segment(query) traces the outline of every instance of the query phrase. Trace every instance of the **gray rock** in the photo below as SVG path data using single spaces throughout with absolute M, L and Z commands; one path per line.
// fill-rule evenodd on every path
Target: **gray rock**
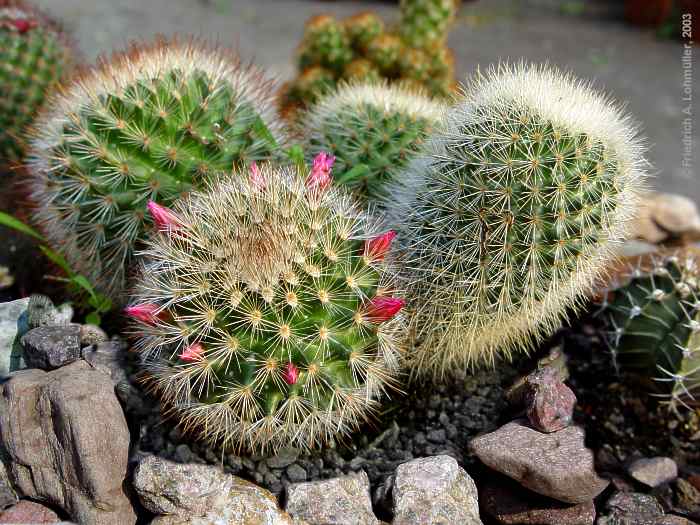
M 4 463 L 0 462 L 0 510 L 15 504 L 18 500 L 17 496 L 11 484 Z
M 107 334 L 98 326 L 90 324 L 82 324 L 80 327 L 80 343 L 81 347 L 89 346 L 107 342 L 108 338 Z
M 129 433 L 123 412 L 114 394 L 113 385 L 105 375 L 93 370 L 82 360 L 47 373 L 37 369 L 24 370 L 13 373 L 8 380 L 0 385 L 0 455 L 6 464 L 10 480 L 20 496 L 43 502 L 65 510 L 75 522 L 97 525 L 118 523 L 126 525 L 135 523 L 136 516 L 123 488 L 127 467 L 129 448 Z
M 70 324 L 74 313 L 72 307 L 66 303 L 56 308 L 49 297 L 39 294 L 35 294 L 30 297 L 28 308 L 28 325 L 30 329 L 46 326 L 64 326 Z
M 0 379 L 11 372 L 25 368 L 25 364 L 22 355 L 22 347 L 20 341 L 21 336 L 25 334 L 29 329 L 28 322 L 27 309 L 29 302 L 29 298 L 13 301 L 0 303 Z
M 327 480 L 292 484 L 287 487 L 287 505 L 286 509 L 292 518 L 299 520 L 305 520 L 311 524 L 338 525 L 374 525 L 379 523 L 378 519 L 373 515 L 369 491 L 369 481 L 366 473 L 364 471 L 346 476 Z
M 126 359 L 127 346 L 124 342 L 117 339 L 107 341 L 81 349 L 81 355 L 84 360 L 89 363 L 91 367 L 109 376 L 115 385 L 122 383 L 128 384 L 128 380 L 125 363 Z
M 654 457 L 652 458 L 644 458 L 638 459 L 629 464 L 627 468 L 628 474 L 634 479 L 652 488 L 674 481 L 678 476 L 678 468 L 674 460 L 668 457 Z
M 286 472 L 288 477 L 290 481 L 295 482 L 301 482 L 306 481 L 307 477 L 307 473 L 305 469 L 298 465 L 294 464 L 287 467 Z
M 152 523 L 160 525 L 190 524 L 197 525 L 237 525 L 241 524 L 280 525 L 291 525 L 291 518 L 278 508 L 276 499 L 268 491 L 235 476 L 223 473 L 219 468 L 208 465 L 175 463 L 155 456 L 148 456 L 139 462 L 134 473 L 133 485 L 143 505 L 152 512 L 159 515 Z
M 487 466 L 510 477 L 532 491 L 567 503 L 583 503 L 593 499 L 604 490 L 609 483 L 597 475 L 594 468 L 593 453 L 584 446 L 584 431 L 578 427 L 569 427 L 550 434 L 542 433 L 525 425 L 523 421 L 519 420 L 507 424 L 495 431 L 478 437 L 472 440 L 469 445 L 470 450 Z
M 32 329 L 21 338 L 24 351 L 24 356 L 27 366 L 44 370 L 52 370 L 73 362 L 81 357 L 80 344 L 80 325 L 71 324 L 64 326 L 44 326 Z
M 572 421 L 574 407 L 576 403 L 576 398 L 572 390 L 564 384 L 557 370 L 547 365 L 526 377 L 525 384 L 525 397 L 526 410 L 529 422 L 535 429 L 548 433 L 557 431 L 569 426 Z
M 299 450 L 291 447 L 286 447 L 278 451 L 276 455 L 266 459 L 266 463 L 268 467 L 273 468 L 283 468 L 287 467 L 293 463 L 298 459 L 299 455 Z
M 432 457 L 416 459 L 400 465 L 396 471 L 393 483 L 394 525 L 441 524 L 482 525 L 479 515 L 477 489 L 471 477 L 450 456 L 436 456 Z
M 61 521 L 58 515 L 52 510 L 38 503 L 26 500 L 22 501 L 0 513 L 0 524 L 27 524 L 31 525 L 48 523 L 55 524 Z
M 607 501 L 605 507 L 607 511 L 606 515 L 599 517 L 597 521 L 597 525 L 671 525 L 673 521 L 666 521 L 666 517 L 662 508 L 658 501 L 653 496 L 641 493 L 627 492 L 621 492 L 616 494 Z

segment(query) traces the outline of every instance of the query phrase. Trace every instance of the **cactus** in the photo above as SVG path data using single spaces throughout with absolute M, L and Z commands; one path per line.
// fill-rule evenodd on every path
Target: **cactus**
M 387 208 L 405 241 L 408 301 L 414 312 L 411 323 L 413 371 L 439 377 L 449 372 L 494 362 L 498 355 L 510 357 L 514 349 L 526 349 L 557 326 L 568 307 L 575 308 L 610 258 L 610 246 L 623 236 L 627 219 L 634 213 L 644 172 L 643 147 L 634 124 L 614 103 L 571 76 L 549 68 L 522 64 L 497 68 L 484 75 L 477 74 L 465 90 L 463 98 L 448 111 L 446 123 L 428 139 L 426 151 L 414 160 L 395 186 L 388 191 Z
M 166 205 L 224 171 L 230 171 L 235 163 L 267 158 L 275 151 L 280 132 L 273 118 L 272 87 L 256 69 L 242 65 L 235 55 L 199 41 L 159 40 L 150 45 L 136 45 L 89 70 L 54 98 L 37 121 L 28 162 L 31 180 L 35 222 L 42 227 L 50 244 L 64 255 L 75 271 L 82 274 L 118 303 L 134 251 L 149 226 L 145 210 L 149 199 Z
M 362 199 L 377 202 L 384 193 L 384 189 L 419 151 L 425 139 L 440 119 L 444 111 L 441 103 L 430 99 L 422 94 L 400 86 L 383 84 L 346 85 L 322 99 L 301 119 L 301 133 L 305 133 L 304 150 L 310 158 L 323 151 L 330 151 L 336 158 L 334 176 L 339 183 L 346 185 Z M 352 176 L 351 170 L 362 164 L 368 168 L 356 176 Z
M 74 54 L 71 44 L 59 25 L 31 6 L 19 0 L 0 0 L 0 48 L 2 55 L 0 70 L 0 163 L 12 163 L 18 161 L 24 156 L 26 128 L 30 125 L 44 101 L 46 92 L 56 85 L 60 78 L 70 69 Z
M 386 262 L 393 232 L 377 236 L 346 194 L 329 185 L 332 159 L 321 153 L 307 179 L 297 168 L 251 167 L 250 178 L 234 177 L 177 204 L 173 211 L 154 207 L 163 232 L 150 238 L 132 305 L 125 312 L 136 320 L 137 345 L 152 388 L 161 395 L 182 428 L 215 446 L 264 452 L 287 446 L 312 449 L 350 432 L 376 409 L 379 396 L 394 383 L 402 337 L 401 299 L 392 297 L 392 272 Z
M 348 18 L 344 21 L 344 25 L 352 46 L 357 50 L 361 52 L 365 50 L 370 41 L 384 33 L 384 23 L 378 16 L 370 12 L 363 12 Z
M 400 38 L 392 34 L 383 34 L 376 37 L 368 43 L 367 50 L 367 57 L 386 77 L 390 78 L 395 75 L 399 70 L 399 61 L 404 48 Z
M 299 54 L 299 65 L 304 69 L 311 66 L 320 65 L 329 69 L 340 72 L 352 59 L 353 55 L 350 40 L 343 25 L 331 16 L 327 15 L 319 15 L 310 19 L 307 23 Z
M 399 32 L 402 39 L 411 47 L 426 49 L 445 43 L 450 25 L 454 21 L 459 4 L 459 0 L 400 0 L 400 17 Z
M 700 394 L 700 273 L 697 255 L 688 251 L 655 260 L 649 269 L 634 268 L 629 282 L 612 293 L 612 298 L 604 307 L 611 327 L 609 340 L 617 368 L 634 376 L 655 395 L 661 395 L 674 411 L 697 401 L 695 396 Z
M 362 58 L 358 58 L 349 63 L 346 67 L 343 73 L 343 77 L 349 81 L 372 83 L 377 83 L 382 79 L 381 74 L 374 64 L 369 60 Z

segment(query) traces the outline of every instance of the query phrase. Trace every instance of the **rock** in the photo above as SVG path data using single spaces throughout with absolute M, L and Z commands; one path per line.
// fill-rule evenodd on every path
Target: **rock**
M 29 298 L 28 313 L 28 325 L 30 329 L 47 326 L 64 326 L 70 324 L 74 313 L 72 307 L 68 304 L 64 304 L 56 308 L 49 297 L 39 294 L 34 294 Z
M 14 276 L 11 274 L 10 269 L 6 266 L 0 264 L 0 290 L 2 290 L 10 287 L 14 284 L 15 280 Z
M 307 473 L 305 469 L 298 465 L 294 464 L 287 467 L 286 472 L 288 477 L 290 481 L 295 482 L 301 482 L 306 481 L 307 477 Z
M 134 473 L 133 485 L 144 507 L 153 513 L 161 515 L 152 521 L 152 524 L 165 525 L 185 524 L 202 525 L 236 525 L 241 524 L 282 525 L 291 525 L 291 518 L 278 508 L 276 499 L 270 492 L 249 482 L 225 473 L 215 466 L 198 464 L 180 464 L 154 456 L 148 456 L 139 462 Z
M 399 465 L 396 471 L 393 483 L 394 525 L 408 525 L 428 523 L 437 523 L 469 525 L 480 525 L 478 498 L 476 486 L 470 476 L 457 464 L 456 460 L 448 456 L 436 456 L 417 459 Z
M 630 225 L 631 236 L 652 243 L 659 243 L 671 237 L 678 238 L 689 241 L 696 241 L 700 239 L 700 214 L 694 202 L 684 196 L 665 193 L 648 192 L 644 196 L 635 218 Z
M 123 342 L 117 339 L 99 343 L 82 349 L 81 357 L 95 369 L 109 376 L 114 384 L 124 383 L 128 383 L 128 379 L 126 369 L 126 354 L 128 346 Z
M 276 455 L 266 459 L 267 466 L 271 468 L 279 468 L 279 469 L 287 467 L 293 463 L 298 459 L 299 455 L 299 450 L 291 447 L 287 447 L 278 451 Z
M 0 513 L 0 524 L 31 524 L 56 523 L 61 521 L 58 515 L 50 509 L 38 503 L 25 500 L 23 500 L 12 507 Z
M 82 324 L 80 327 L 80 346 L 83 347 L 104 343 L 108 341 L 108 336 L 100 327 L 90 324 Z
M 549 433 L 565 428 L 571 424 L 573 415 L 573 410 L 576 403 L 576 398 L 572 390 L 563 383 L 557 370 L 551 367 L 544 367 L 527 376 L 525 384 L 525 401 L 528 420 L 535 429 Z
M 66 326 L 44 326 L 32 329 L 21 338 L 24 351 L 24 356 L 27 366 L 44 370 L 53 370 L 81 358 L 80 345 L 80 325 L 71 324 Z
M 307 521 L 311 524 L 338 525 L 373 525 L 379 523 L 372 510 L 369 489 L 369 481 L 366 473 L 363 471 L 346 476 L 327 480 L 292 484 L 287 487 L 287 504 L 286 509 L 292 518 Z
M 572 505 L 562 503 L 542 496 L 529 491 L 509 480 L 500 478 L 496 480 L 491 480 L 480 492 L 481 509 L 499 524 L 510 525 L 522 524 L 541 525 L 593 525 L 596 517 L 595 507 L 593 501 Z
M 568 427 L 555 433 L 545 434 L 526 426 L 521 419 L 507 424 L 495 431 L 475 438 L 469 444 L 470 450 L 487 466 L 512 478 L 534 492 L 568 503 L 583 503 L 593 499 L 604 490 L 609 483 L 597 475 L 594 469 L 593 453 L 584 446 L 584 431 L 578 427 Z
M 678 467 L 673 459 L 666 457 L 655 457 L 653 458 L 644 458 L 638 459 L 629 464 L 627 471 L 632 478 L 650 487 L 656 487 L 675 480 L 678 476 Z
M 22 347 L 20 341 L 21 336 L 28 331 L 27 310 L 29 302 L 29 298 L 13 301 L 0 303 L 0 378 L 16 370 L 19 370 L 25 367 L 22 355 Z
M 640 493 L 617 493 L 607 501 L 605 507 L 608 513 L 597 520 L 597 525 L 693 525 L 690 521 L 678 516 L 665 515 L 659 502 L 652 496 Z
M 5 508 L 15 504 L 18 500 L 17 496 L 11 484 L 4 463 L 0 462 L 0 511 Z
M 37 369 L 24 370 L 13 373 L 8 380 L 0 384 L 0 456 L 6 464 L 9 476 L 19 495 L 64 509 L 77 523 L 104 524 L 134 524 L 136 516 L 123 488 L 127 467 L 129 448 L 129 433 L 124 415 L 114 393 L 112 384 L 105 375 L 94 370 L 83 360 L 47 373 Z

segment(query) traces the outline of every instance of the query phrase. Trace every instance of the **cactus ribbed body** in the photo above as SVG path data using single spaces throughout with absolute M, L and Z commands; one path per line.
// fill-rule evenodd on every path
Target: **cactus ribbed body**
M 62 252 L 75 269 L 89 278 L 103 291 L 118 300 L 134 250 L 149 226 L 145 211 L 148 199 L 167 204 L 223 172 L 228 172 L 238 163 L 268 158 L 276 148 L 279 134 L 273 120 L 270 85 L 258 71 L 242 66 L 237 57 L 195 41 L 185 43 L 160 41 L 150 46 L 135 47 L 86 73 L 54 99 L 45 113 L 39 118 L 29 157 L 36 222 L 42 226 L 51 244 Z
M 417 153 L 442 116 L 444 109 L 441 103 L 433 101 L 420 93 L 397 86 L 389 86 L 385 84 L 358 84 L 344 86 L 337 91 L 320 100 L 301 120 L 306 134 L 304 149 L 310 159 L 321 151 L 330 151 L 336 158 L 334 177 L 340 183 L 346 185 L 363 200 L 375 200 L 384 195 L 385 186 L 394 179 Z M 357 177 L 345 178 L 347 172 L 362 164 L 368 169 Z
M 401 38 L 409 45 L 418 48 L 428 48 L 445 43 L 450 25 L 454 21 L 459 4 L 459 0 L 400 0 L 400 7 L 401 16 L 399 25 Z
M 501 68 L 484 77 L 477 76 L 461 100 L 448 113 L 447 124 L 430 138 L 426 154 L 416 158 L 401 182 L 406 191 L 405 199 L 400 197 L 400 188 L 389 192 L 388 205 L 403 237 L 408 240 L 410 303 L 416 312 L 413 318 L 416 371 L 440 375 L 472 365 L 494 362 L 496 356 L 530 346 L 532 339 L 554 330 L 567 307 L 574 306 L 610 258 L 608 246 L 622 236 L 626 220 L 635 210 L 643 163 L 642 150 L 634 128 L 615 105 L 571 77 L 545 68 L 522 65 Z
M 267 450 L 287 446 L 306 448 L 317 446 L 350 432 L 376 408 L 378 396 L 392 383 L 396 370 L 402 325 L 399 300 L 386 297 L 391 291 L 391 275 L 378 251 L 368 250 L 366 239 L 372 235 L 364 216 L 339 189 L 313 184 L 291 168 L 274 168 L 263 165 L 249 180 L 236 176 L 175 206 L 172 230 L 153 236 L 144 252 L 144 266 L 129 313 L 142 319 L 135 329 L 142 336 L 137 345 L 154 387 L 172 409 L 182 428 L 225 448 Z M 397 302 L 388 311 L 381 301 Z
M 700 394 L 700 271 L 695 254 L 684 253 L 657 261 L 649 271 L 635 270 L 629 283 L 613 292 L 613 297 L 606 307 L 611 326 L 610 341 L 616 363 L 620 370 L 632 374 L 641 380 L 653 393 L 664 395 L 672 408 L 696 402 L 695 396 Z
M 25 3 L 14 0 L 0 0 L 0 162 L 14 162 L 20 160 L 24 155 L 26 130 L 43 104 L 47 90 L 54 86 L 70 67 L 73 54 L 67 39 L 58 25 Z
M 299 54 L 301 67 L 305 68 L 315 65 L 319 65 L 338 72 L 342 71 L 346 64 L 352 60 L 353 55 L 349 38 L 343 25 L 330 15 L 318 15 L 307 22 L 305 34 Z

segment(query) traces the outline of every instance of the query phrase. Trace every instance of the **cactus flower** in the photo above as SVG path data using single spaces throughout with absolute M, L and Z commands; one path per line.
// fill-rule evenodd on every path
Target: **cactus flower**
M 124 313 L 128 316 L 143 323 L 154 325 L 159 318 L 161 313 L 159 305 L 152 303 L 145 303 L 143 304 L 128 306 L 124 309 Z
M 257 190 L 261 191 L 265 189 L 266 185 L 266 180 L 264 176 L 261 172 L 256 162 L 252 162 L 250 166 L 250 179 L 253 185 Z
M 205 350 L 203 346 L 199 343 L 194 343 L 194 344 L 187 346 L 183 352 L 178 357 L 183 361 L 190 362 L 197 361 L 201 359 L 203 355 Z
M 20 34 L 26 33 L 30 29 L 36 26 L 36 22 L 24 19 L 14 19 L 11 23 Z
M 384 259 L 390 248 L 392 242 L 396 235 L 396 231 L 390 230 L 379 236 L 365 242 L 364 253 L 365 258 L 369 260 L 375 260 L 379 261 Z
M 367 306 L 364 313 L 364 316 L 374 322 L 380 323 L 391 319 L 403 308 L 405 301 L 399 298 L 377 296 L 372 299 Z
M 155 224 L 159 231 L 171 231 L 180 229 L 181 225 L 180 221 L 176 214 L 171 210 L 151 200 L 148 201 L 147 207 L 153 219 Z
M 332 167 L 335 161 L 335 156 L 329 154 L 325 152 L 321 152 L 314 158 L 312 170 L 306 182 L 308 188 L 318 188 L 322 190 L 326 188 L 331 182 L 331 173 Z
M 285 382 L 290 385 L 293 385 L 297 383 L 299 374 L 299 369 L 291 362 L 286 365 L 282 376 Z

